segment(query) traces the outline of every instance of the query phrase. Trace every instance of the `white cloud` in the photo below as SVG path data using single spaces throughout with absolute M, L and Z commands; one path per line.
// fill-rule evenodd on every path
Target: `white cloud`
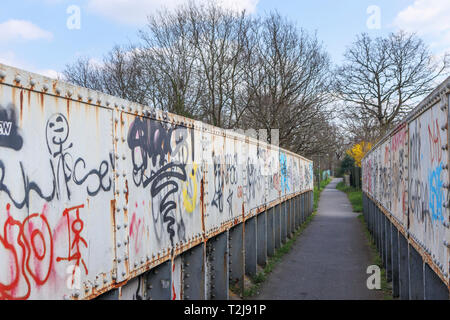
M 166 8 L 170 10 L 174 9 L 181 5 L 188 3 L 188 0 L 88 0 L 88 9 L 91 11 L 121 23 L 133 25 L 141 25 L 145 24 L 147 20 L 147 16 L 162 8 Z M 246 10 L 249 12 L 254 12 L 259 0 L 215 0 L 218 4 L 225 8 L 239 11 Z M 210 0 L 196 0 L 195 3 L 206 3 Z
M 394 21 L 394 26 L 403 30 L 410 32 L 415 32 L 420 36 L 426 39 L 427 41 L 434 50 L 441 51 L 450 49 L 450 0 L 415 0 L 414 3 L 398 13 Z
M 0 52 L 0 63 L 20 69 L 21 69 L 39 74 L 53 79 L 57 79 L 62 77 L 62 74 L 52 69 L 43 69 L 37 68 L 28 62 L 25 61 L 18 57 L 14 52 L 9 50 L 9 51 Z
M 23 20 L 19 20 L 11 19 L 5 22 L 0 23 L 0 41 L 7 42 L 7 41 L 24 40 L 37 40 L 41 39 L 50 40 L 53 38 L 53 34 L 40 28 L 29 21 Z

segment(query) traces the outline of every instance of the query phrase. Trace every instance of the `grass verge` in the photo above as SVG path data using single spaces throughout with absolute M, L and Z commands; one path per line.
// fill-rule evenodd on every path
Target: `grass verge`
M 277 250 L 275 252 L 274 256 L 270 257 L 266 265 L 262 271 L 258 272 L 256 276 L 250 279 L 251 283 L 248 288 L 245 288 L 243 294 L 243 299 L 249 299 L 257 295 L 261 286 L 266 280 L 268 276 L 273 270 L 280 261 L 282 261 L 282 257 L 290 251 L 295 243 L 298 237 L 305 229 L 309 224 L 316 214 L 321 191 L 324 189 L 327 184 L 331 182 L 331 177 L 326 180 L 321 181 L 320 186 L 321 186 L 320 191 L 315 185 L 314 190 L 314 195 L 313 212 L 299 228 L 297 229 L 289 240 Z M 236 292 L 235 290 L 232 291 Z
M 362 191 L 353 187 L 347 186 L 342 181 L 338 183 L 336 187 L 337 189 L 346 193 L 353 208 L 353 211 L 358 213 L 362 213 L 363 211 L 362 196 Z
M 374 240 L 368 229 L 363 215 L 361 213 L 358 217 L 364 227 L 364 231 L 370 247 L 373 253 L 372 255 L 373 259 L 372 264 L 379 266 L 381 274 L 381 281 L 380 285 L 384 300 L 393 300 L 392 289 L 390 285 L 388 284 L 386 274 L 386 269 L 382 265 L 382 261 L 381 256 L 377 248 Z
M 383 268 L 382 263 L 381 256 L 377 248 L 374 240 L 368 229 L 363 215 L 361 214 L 356 217 L 360 220 L 364 227 L 364 231 L 370 248 L 372 252 L 373 259 L 372 264 L 376 265 L 380 267 L 381 277 L 381 290 L 383 294 L 383 298 L 386 300 L 392 300 L 392 290 L 387 281 L 385 268 Z M 362 213 L 363 209 L 362 200 L 362 191 L 352 187 L 346 186 L 344 182 L 339 182 L 336 187 L 337 189 L 346 193 L 353 208 L 353 212 Z

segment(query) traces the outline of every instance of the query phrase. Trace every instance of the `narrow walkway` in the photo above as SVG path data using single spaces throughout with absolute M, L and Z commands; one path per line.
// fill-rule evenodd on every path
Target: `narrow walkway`
M 318 212 L 309 225 L 298 238 L 292 250 L 283 257 L 283 261 L 275 268 L 261 288 L 260 293 L 255 299 L 281 300 L 320 299 L 382 299 L 383 295 L 380 291 L 367 289 L 366 282 L 370 275 L 366 274 L 366 269 L 373 261 L 370 248 L 361 223 L 357 218 L 358 214 L 352 212 L 352 208 L 346 194 L 335 188 L 340 179 L 335 179 L 322 191 L 319 203 Z

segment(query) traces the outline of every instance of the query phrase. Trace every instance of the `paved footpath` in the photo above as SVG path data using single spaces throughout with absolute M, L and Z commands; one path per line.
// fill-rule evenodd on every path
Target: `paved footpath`
M 352 212 L 352 208 L 346 194 L 335 188 L 340 179 L 334 179 L 321 193 L 317 214 L 299 237 L 291 250 L 275 268 L 261 287 L 260 293 L 255 299 L 282 300 L 319 299 L 383 299 L 381 291 L 367 289 L 366 282 L 370 275 L 366 274 L 367 267 L 373 263 L 372 255 L 364 231 L 364 227 L 357 217 L 357 213 Z

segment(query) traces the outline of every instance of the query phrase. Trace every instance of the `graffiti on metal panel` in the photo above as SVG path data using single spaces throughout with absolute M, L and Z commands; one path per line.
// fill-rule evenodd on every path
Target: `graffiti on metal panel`
M 80 216 L 80 209 L 84 208 L 84 205 L 81 205 L 70 208 L 64 210 L 63 215 L 67 222 L 67 231 L 68 239 L 67 256 L 61 257 L 56 257 L 56 262 L 65 261 L 75 261 L 75 265 L 78 269 L 81 263 L 84 268 L 85 273 L 88 274 L 88 269 L 82 255 L 80 247 L 81 245 L 88 249 L 88 244 L 81 234 L 84 228 L 84 223 Z
M 53 245 L 52 232 L 47 219 L 47 206 L 44 207 L 41 213 L 34 213 L 28 216 L 22 221 L 14 219 L 10 211 L 12 206 L 7 203 L 6 210 L 7 219 L 0 234 L 0 254 L 7 259 L 7 263 L 9 272 L 0 276 L 0 299 L 13 300 L 24 300 L 29 298 L 31 293 L 31 289 L 34 285 L 38 287 L 45 284 L 49 278 L 52 269 L 53 257 Z
M 220 156 L 221 155 L 215 155 L 214 151 L 213 150 L 212 157 L 213 162 L 214 180 L 214 193 L 213 198 L 211 202 L 211 204 L 219 209 L 219 212 L 223 212 L 223 203 L 224 183 L 225 179 L 221 161 Z
M 15 108 L 12 104 L 9 104 L 7 108 L 3 108 L 0 104 L 0 147 L 10 148 L 17 151 L 21 149 L 23 145 L 23 138 L 19 135 L 18 130 Z
M 154 208 L 152 201 L 153 218 L 156 225 L 161 217 L 172 244 L 177 231 L 179 237 L 183 239 L 184 231 L 184 225 L 182 220 L 177 224 L 175 216 L 178 201 L 174 198 L 182 188 L 186 188 L 186 192 L 183 191 L 183 205 L 193 210 L 195 201 L 192 197 L 197 195 L 196 181 L 189 197 L 186 185 L 187 180 L 197 179 L 196 169 L 192 168 L 192 173 L 187 174 L 187 165 L 190 154 L 194 161 L 194 141 L 193 129 L 189 130 L 185 127 L 163 123 L 158 121 L 136 117 L 130 126 L 127 139 L 128 146 L 131 151 L 133 170 L 133 179 L 136 186 L 144 188 L 150 187 L 150 196 L 160 205 Z
M 58 113 L 53 115 L 49 118 L 45 129 L 47 146 L 50 154 L 49 167 L 51 174 L 51 184 L 44 189 L 28 175 L 22 161 L 18 162 L 20 169 L 20 177 L 15 182 L 20 179 L 23 186 L 23 196 L 19 198 L 13 195 L 11 189 L 5 182 L 7 175 L 7 169 L 2 159 L 0 159 L 0 194 L 5 193 L 15 207 L 20 209 L 24 207 L 29 207 L 30 195 L 32 191 L 45 201 L 50 202 L 56 198 L 57 200 L 71 199 L 73 185 L 80 186 L 87 184 L 86 189 L 88 195 L 94 197 L 101 191 L 107 192 L 112 188 L 111 172 L 110 167 L 113 167 L 113 161 L 110 153 L 109 160 L 103 160 L 97 169 L 86 170 L 86 161 L 80 156 L 73 162 L 74 156 L 68 151 L 74 147 L 73 143 L 68 143 L 69 133 L 70 129 L 67 120 L 63 115 Z M 12 176 L 8 176 L 9 180 L 13 180 Z

